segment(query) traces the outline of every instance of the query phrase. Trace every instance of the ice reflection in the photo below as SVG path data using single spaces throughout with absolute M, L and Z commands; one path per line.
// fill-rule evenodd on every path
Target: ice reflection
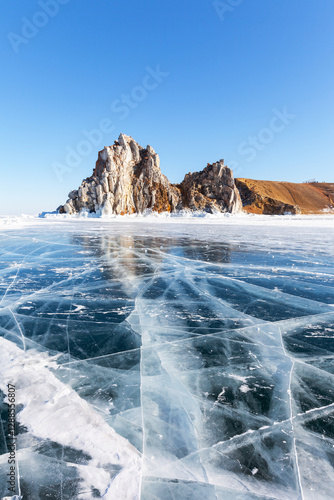
M 21 410 L 18 414 L 18 439 L 21 491 L 27 499 L 138 498 L 144 500 L 178 498 L 202 499 L 305 498 L 331 498 L 334 481 L 333 465 L 334 407 L 333 377 L 334 373 L 333 340 L 334 323 L 333 256 L 311 241 L 317 257 L 311 264 L 300 236 L 291 235 L 288 249 L 278 244 L 284 236 L 279 230 L 271 234 L 265 247 L 260 227 L 257 235 L 231 233 L 199 235 L 198 230 L 187 228 L 187 234 L 176 234 L 173 227 L 167 230 L 114 225 L 105 230 L 88 224 L 82 229 L 64 227 L 54 232 L 32 231 L 3 238 L 0 256 L 0 355 L 1 389 L 5 394 L 7 382 L 16 384 Z M 0 495 L 6 495 L 5 403 L 0 404 L 2 420 Z

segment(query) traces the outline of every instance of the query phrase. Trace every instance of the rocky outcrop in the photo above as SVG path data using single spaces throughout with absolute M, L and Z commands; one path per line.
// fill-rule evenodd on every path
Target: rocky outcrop
M 225 212 L 235 213 L 241 211 L 242 204 L 239 192 L 235 185 L 232 170 L 224 165 L 224 159 L 212 164 L 208 164 L 206 168 L 200 172 L 190 173 L 187 174 L 180 186 L 182 196 L 183 206 L 193 210 L 203 210 L 211 213 L 218 212 Z
M 101 212 L 107 214 L 123 214 L 141 213 L 148 209 L 158 212 L 173 212 L 185 208 L 192 210 L 204 210 L 208 212 L 236 212 L 240 210 L 242 205 L 238 191 L 235 186 L 232 171 L 224 165 L 223 161 L 209 165 L 202 171 L 194 174 L 187 174 L 183 182 L 179 185 L 172 185 L 167 178 L 161 173 L 159 157 L 150 145 L 145 149 L 140 146 L 129 136 L 121 134 L 115 143 L 99 152 L 93 175 L 83 181 L 78 189 L 70 192 L 68 201 L 57 210 L 61 213 L 77 213 L 85 210 L 91 212 Z
M 157 212 L 177 210 L 181 205 L 181 197 L 179 189 L 173 186 L 161 172 L 159 164 L 161 160 L 150 145 L 145 149 L 139 146 L 131 137 L 121 134 L 113 146 L 105 147 L 98 155 L 98 159 L 92 176 L 84 180 L 78 190 L 69 192 L 69 200 L 58 210 L 62 213 L 72 213 L 79 212 L 85 209 L 91 212 L 99 212 L 125 215 L 123 214 L 140 213 L 149 208 Z

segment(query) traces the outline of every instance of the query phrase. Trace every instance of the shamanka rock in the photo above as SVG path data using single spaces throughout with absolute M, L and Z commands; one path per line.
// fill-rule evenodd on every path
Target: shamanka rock
M 141 213 L 148 209 L 159 212 L 172 212 L 187 208 L 191 210 L 204 210 L 208 212 L 229 212 L 234 213 L 241 210 L 242 205 L 239 193 L 234 183 L 232 171 L 224 165 L 223 160 L 208 166 L 201 172 L 186 175 L 182 183 L 178 185 L 174 185 L 161 173 L 159 157 L 150 145 L 145 149 L 140 146 L 130 137 L 121 133 L 117 142 L 99 152 L 93 175 L 82 182 L 78 190 L 70 191 L 68 201 L 58 209 L 60 213 L 78 213 L 84 210 L 91 212 L 100 212 L 108 214 L 123 214 Z

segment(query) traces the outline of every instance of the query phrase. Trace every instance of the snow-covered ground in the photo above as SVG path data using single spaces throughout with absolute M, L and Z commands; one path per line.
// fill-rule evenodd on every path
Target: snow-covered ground
M 334 213 L 328 213 L 313 215 L 259 215 L 242 213 L 233 215 L 229 214 L 211 214 L 200 212 L 190 214 L 184 211 L 180 213 L 171 214 L 167 213 L 161 213 L 161 214 L 150 212 L 144 215 L 136 214 L 121 216 L 101 216 L 89 215 L 85 213 L 77 215 L 72 215 L 43 213 L 42 217 L 28 215 L 14 216 L 0 216 L 0 229 L 5 228 L 33 225 L 43 220 L 44 224 L 49 223 L 77 222 L 88 221 L 96 224 L 109 222 L 122 223 L 128 222 L 160 224 L 178 224 L 182 223 L 193 224 L 205 224 L 244 225 L 258 225 L 300 226 L 325 227 L 334 228 Z
M 15 385 L 17 404 L 17 493 L 25 499 L 162 499 L 331 499 L 334 485 L 334 216 L 198 216 L 193 217 L 147 216 L 116 217 L 111 219 L 57 216 L 0 218 L 0 388 L 6 403 L 7 383 Z M 7 490 L 8 452 L 5 441 L 7 405 L 0 403 L 2 422 L 0 437 L 0 497 L 10 496 Z

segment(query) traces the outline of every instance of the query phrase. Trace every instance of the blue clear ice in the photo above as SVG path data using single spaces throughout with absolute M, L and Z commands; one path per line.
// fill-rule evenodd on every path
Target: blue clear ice
M 165 500 L 332 499 L 334 488 L 334 233 L 327 228 L 234 224 L 199 224 L 88 220 L 43 222 L 0 232 L 0 372 L 1 376 L 0 497 L 7 497 L 7 383 L 15 385 L 17 405 L 17 493 L 25 500 L 74 500 L 100 498 L 118 500 Z

